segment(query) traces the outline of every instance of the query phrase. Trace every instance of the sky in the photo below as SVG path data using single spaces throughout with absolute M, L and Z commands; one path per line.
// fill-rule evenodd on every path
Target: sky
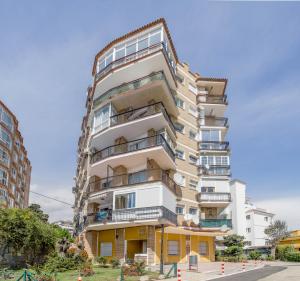
M 180 60 L 189 63 L 191 70 L 207 77 L 228 77 L 227 93 L 230 106 L 226 114 L 230 122 L 229 139 L 232 152 L 231 164 L 233 177 L 246 182 L 248 196 L 260 207 L 266 208 L 277 214 L 277 218 L 287 220 L 290 229 L 300 228 L 300 188 L 298 174 L 300 170 L 300 148 L 299 144 L 300 130 L 300 92 L 299 88 L 300 66 L 300 2 L 218 1 L 181 1 L 177 0 L 149 1 L 73 0 L 29 1 L 0 0 L 0 98 L 17 116 L 33 168 L 32 173 L 31 190 L 71 203 L 75 202 L 71 190 L 74 183 L 77 144 L 84 109 L 87 88 L 92 82 L 91 70 L 95 54 L 110 41 L 155 19 L 165 17 Z M 30 202 L 39 203 L 52 220 L 72 218 L 72 209 L 66 205 L 31 194 Z

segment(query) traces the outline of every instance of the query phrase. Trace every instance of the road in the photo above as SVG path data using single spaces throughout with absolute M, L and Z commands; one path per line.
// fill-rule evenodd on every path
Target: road
M 250 281 L 265 280 L 264 278 L 269 276 L 272 275 L 272 281 L 277 281 L 277 280 L 273 278 L 274 274 L 287 270 L 288 267 L 282 266 L 266 266 L 266 267 L 259 269 L 243 273 L 237 274 L 230 276 L 214 279 L 212 280 L 221 281 Z M 279 281 L 288 280 L 290 281 L 290 279 L 278 279 L 278 280 Z

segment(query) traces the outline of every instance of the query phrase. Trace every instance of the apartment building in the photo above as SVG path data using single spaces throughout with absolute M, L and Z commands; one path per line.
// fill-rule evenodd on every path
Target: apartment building
M 245 227 L 239 225 L 237 212 L 243 207 L 239 205 L 241 182 L 231 181 L 229 144 L 225 137 L 229 127 L 225 112 L 228 104 L 225 92 L 227 80 L 218 78 L 206 78 L 190 70 L 188 64 L 179 61 L 170 33 L 164 19 L 159 19 L 112 41 L 96 55 L 92 71 L 93 83 L 87 90 L 86 111 L 81 127 L 82 132 L 78 144 L 78 163 L 73 191 L 75 195 L 74 214 L 75 232 L 82 240 L 90 256 L 116 257 L 123 261 L 127 259 L 143 259 L 148 264 L 169 263 L 176 262 L 185 263 L 191 255 L 198 257 L 198 261 L 214 261 L 215 237 Z
M 27 152 L 23 144 L 23 139 L 18 127 L 18 121 L 14 114 L 6 107 L 4 103 L 0 99 L 0 208 L 7 208 L 11 207 L 20 208 L 26 208 L 28 205 L 30 184 L 31 168 L 31 164 L 27 157 Z

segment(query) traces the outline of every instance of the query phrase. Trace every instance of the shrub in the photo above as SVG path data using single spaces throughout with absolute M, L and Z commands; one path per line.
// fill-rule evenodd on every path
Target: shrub
M 230 257 L 234 256 L 233 257 L 241 256 L 243 252 L 243 248 L 239 246 L 231 246 L 227 248 L 224 251 L 225 256 L 232 256 Z
M 145 264 L 142 260 L 142 262 L 134 262 L 134 263 L 123 267 L 123 269 L 124 275 L 131 276 L 140 276 L 144 274 L 145 272 Z
M 98 262 L 101 266 L 105 266 L 107 263 L 107 258 L 103 256 L 100 256 L 96 258 L 97 264 Z
M 275 257 L 271 255 L 267 255 L 266 258 L 267 261 L 274 261 L 275 259 Z
M 249 254 L 249 259 L 253 260 L 257 260 L 261 258 L 261 253 L 259 251 L 253 250 L 255 251 L 251 251 Z
M 92 264 L 91 260 L 88 260 L 82 264 L 80 270 L 80 274 L 85 277 L 93 275 L 95 272 L 93 270 Z
M 119 259 L 115 258 L 112 258 L 110 262 L 110 263 L 113 269 L 114 268 L 118 268 L 120 266 L 120 262 Z
M 295 247 L 290 246 L 286 246 L 280 245 L 276 247 L 276 258 L 280 260 L 285 261 L 287 260 L 287 255 L 290 253 L 295 251 L 294 248 Z
M 285 257 L 287 261 L 294 262 L 300 262 L 300 252 L 299 252 L 293 251 L 295 252 L 287 252 Z

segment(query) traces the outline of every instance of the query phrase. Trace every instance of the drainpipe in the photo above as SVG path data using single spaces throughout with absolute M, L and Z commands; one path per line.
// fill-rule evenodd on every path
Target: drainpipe
M 160 274 L 162 274 L 163 276 L 164 272 L 164 263 L 163 256 L 164 242 L 163 244 L 164 240 L 164 226 L 162 223 L 161 228 L 161 246 L 160 261 Z

